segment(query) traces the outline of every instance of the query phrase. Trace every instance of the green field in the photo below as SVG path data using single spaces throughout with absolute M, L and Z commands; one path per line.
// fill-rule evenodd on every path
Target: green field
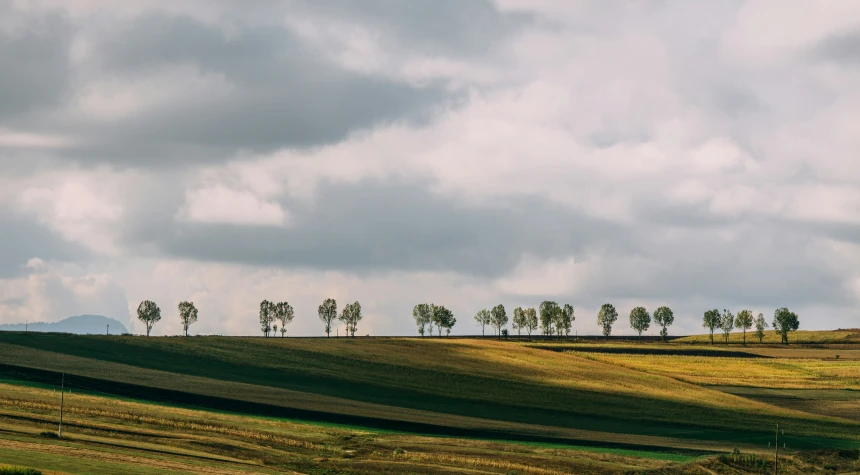
M 64 462 L 76 452 L 63 452 L 73 439 L 91 451 L 96 442 L 74 439 L 85 436 L 108 437 L 112 431 L 129 432 L 125 449 L 140 457 L 141 444 L 175 447 L 164 457 L 220 466 L 262 460 L 262 467 L 304 473 L 380 473 L 379 463 L 390 473 L 451 473 L 455 468 L 483 473 L 610 473 L 652 469 L 682 474 L 693 465 L 731 462 L 698 458 L 738 448 L 746 453 L 766 453 L 777 421 L 785 430 L 788 451 L 860 448 L 860 422 L 854 411 L 860 400 L 835 397 L 832 392 L 858 386 L 858 360 L 808 356 L 776 357 L 758 354 L 781 349 L 749 348 L 750 354 L 684 355 L 689 344 L 607 344 L 527 343 L 472 339 L 404 338 L 301 339 L 217 337 L 161 338 L 15 333 L 0 333 L 0 378 L 10 383 L 2 385 L 3 417 L 17 428 L 0 431 L 0 463 L 20 464 L 27 452 L 50 446 L 57 464 L 41 468 L 66 473 L 106 473 L 71 470 Z M 59 441 L 32 437 L 50 424 L 62 371 L 71 390 L 69 437 Z M 254 442 L 236 434 L 252 426 L 276 438 L 286 429 L 299 444 L 281 448 L 293 455 L 279 462 L 255 454 Z M 241 439 L 188 445 L 185 437 L 198 436 L 199 420 L 218 421 L 237 429 L 229 433 Z M 338 457 L 314 455 L 313 444 L 331 448 Z M 181 443 L 161 433 L 182 430 Z M 138 464 L 109 457 L 98 463 Z M 775 396 L 763 390 L 795 390 Z M 116 410 L 94 411 L 95 407 L 116 406 Z M 231 460 L 213 460 L 213 453 Z M 795 393 L 810 388 L 819 393 Z M 123 410 L 138 416 L 121 417 Z M 181 448 L 196 454 L 174 453 Z M 494 467 L 491 460 L 506 460 Z

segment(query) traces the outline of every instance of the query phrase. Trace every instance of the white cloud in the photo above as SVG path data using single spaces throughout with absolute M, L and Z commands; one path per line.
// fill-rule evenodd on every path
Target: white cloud
M 186 196 L 186 205 L 177 213 L 177 218 L 198 223 L 271 226 L 283 226 L 288 222 L 289 214 L 277 203 L 263 200 L 248 191 L 237 191 L 220 185 L 189 191 Z

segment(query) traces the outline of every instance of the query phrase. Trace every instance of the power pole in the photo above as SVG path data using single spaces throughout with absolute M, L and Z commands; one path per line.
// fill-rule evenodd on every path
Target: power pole
M 107 335 L 109 335 L 109 324 L 107 324 L 106 336 Z
M 61 382 L 61 404 L 60 415 L 58 435 L 61 439 L 62 435 L 62 425 L 64 405 L 64 378 L 65 374 L 63 372 Z
M 775 463 L 774 474 L 776 475 L 778 472 L 778 453 L 779 427 L 779 423 L 777 423 L 776 432 L 775 456 Z

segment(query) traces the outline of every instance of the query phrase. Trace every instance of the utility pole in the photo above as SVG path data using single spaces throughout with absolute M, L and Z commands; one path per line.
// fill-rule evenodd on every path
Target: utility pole
M 58 435 L 61 439 L 62 435 L 62 425 L 64 405 L 64 378 L 65 374 L 63 372 L 61 382 L 61 404 L 60 415 Z
M 106 336 L 107 335 L 109 335 L 109 324 L 107 324 Z
M 778 472 L 778 463 L 779 465 L 778 457 L 778 453 L 779 427 L 779 423 L 777 423 L 776 432 L 775 456 L 775 463 L 774 474 L 776 475 Z

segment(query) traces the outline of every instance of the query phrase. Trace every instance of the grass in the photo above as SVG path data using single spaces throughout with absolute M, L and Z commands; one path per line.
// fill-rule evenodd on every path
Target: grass
M 790 421 L 805 435 L 857 438 L 857 426 L 755 402 L 671 378 L 565 353 L 555 353 L 516 344 L 484 340 L 354 339 L 160 338 L 85 336 L 10 333 L 0 334 L 0 343 L 15 344 L 6 351 L 22 365 L 58 371 L 74 369 L 76 375 L 169 388 L 185 388 L 190 392 L 340 414 L 344 417 L 328 421 L 349 423 L 348 416 L 364 415 L 386 420 L 425 422 L 455 427 L 486 428 L 549 434 L 544 427 L 702 440 L 724 440 L 749 437 L 775 417 Z M 45 350 L 62 350 L 61 354 Z
M 842 329 L 840 330 L 800 330 L 789 333 L 789 344 L 860 344 L 860 329 Z M 695 343 L 702 344 L 711 342 L 708 334 L 703 334 L 676 339 L 672 342 L 679 343 Z M 766 330 L 762 343 L 775 344 L 781 344 L 781 336 L 772 330 Z M 729 334 L 729 343 L 743 343 L 743 332 L 735 331 Z M 747 331 L 746 338 L 748 344 L 760 343 L 754 330 Z M 725 343 L 724 334 L 717 330 L 714 335 L 714 343 Z
M 701 385 L 726 386 L 738 386 L 793 389 L 840 389 L 860 390 L 860 361 L 807 359 L 771 358 L 733 358 L 686 356 L 665 356 L 618 354 L 593 354 L 588 355 L 590 359 L 652 374 L 666 376 L 679 380 Z
M 34 469 L 21 467 L 7 466 L 0 466 L 0 475 L 42 475 L 42 472 Z
M 685 473 L 688 465 L 705 464 L 696 457 L 705 450 L 765 450 L 776 420 L 791 434 L 792 448 L 860 448 L 860 417 L 854 417 L 858 400 L 837 398 L 830 393 L 860 386 L 860 361 L 850 357 L 837 360 L 825 354 L 833 349 L 823 343 L 815 348 L 756 346 L 705 347 L 694 343 L 529 343 L 471 339 L 302 339 L 213 337 L 169 338 L 0 333 L 0 377 L 16 383 L 0 385 L 0 461 L 23 464 L 25 454 L 39 450 L 51 464 L 35 468 L 64 472 L 84 452 L 92 473 L 114 472 L 117 464 L 138 467 L 133 473 L 244 471 L 292 470 L 302 473 L 505 473 L 596 473 L 659 470 L 663 473 Z M 54 429 L 59 372 L 66 372 L 68 435 L 58 440 L 38 436 Z M 780 401 L 756 391 L 797 391 L 817 390 L 818 397 L 782 394 Z M 844 354 L 855 351 L 843 343 L 838 350 Z
M 2 428 L 0 435 L 0 459 L 35 460 L 36 468 L 74 473 L 165 473 L 172 471 L 195 473 L 269 473 L 293 470 L 305 473 L 503 473 L 603 473 L 636 469 L 662 468 L 698 460 L 694 457 L 655 452 L 577 447 L 546 444 L 514 444 L 509 442 L 452 438 L 437 438 L 315 425 L 265 418 L 254 418 L 121 400 L 89 395 L 71 395 L 66 400 L 64 439 L 46 440 L 38 438 L 38 429 L 56 423 L 57 392 L 25 386 L 0 384 L 0 395 L 3 399 Z

